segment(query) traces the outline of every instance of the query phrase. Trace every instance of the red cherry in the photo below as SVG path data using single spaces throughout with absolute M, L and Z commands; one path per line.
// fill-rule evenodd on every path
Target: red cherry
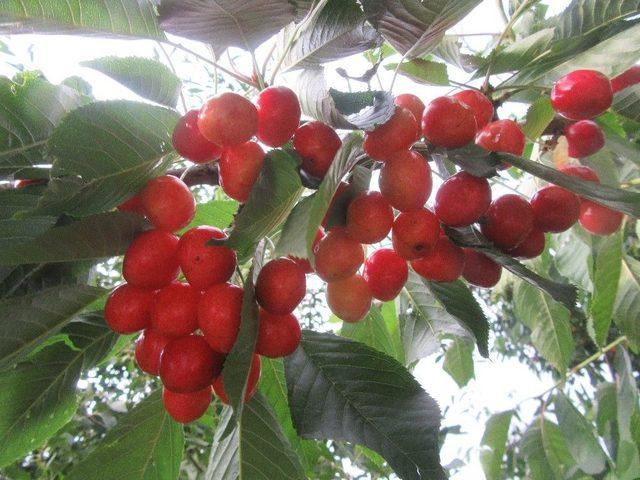
M 222 353 L 229 353 L 234 345 L 240 328 L 243 296 L 243 288 L 229 283 L 220 283 L 212 286 L 204 292 L 199 302 L 197 314 L 198 324 L 204 338 L 213 350 Z
M 640 83 L 640 65 L 635 65 L 619 75 L 611 79 L 611 85 L 613 93 L 616 93 L 627 88 L 636 84 Z
M 255 393 L 261 373 L 261 360 L 259 355 L 254 354 L 252 358 L 252 362 L 247 380 L 247 384 L 244 397 L 244 402 L 249 401 Z M 215 393 L 224 404 L 229 405 L 230 403 L 224 387 L 224 371 L 216 380 L 213 384 L 213 389 Z
M 196 204 L 194 197 L 186 184 L 177 177 L 170 175 L 166 175 L 150 180 L 140 194 L 145 213 L 149 220 L 156 228 L 171 231 L 176 231 L 188 225 L 195 215 Z
M 385 199 L 380 192 L 371 191 L 361 193 L 352 200 L 348 207 L 347 214 L 346 228 L 349 235 L 355 240 L 364 244 L 371 244 L 376 243 L 384 239 L 390 231 L 394 221 L 394 216 L 392 208 Z
M 289 141 L 298 127 L 300 120 L 301 113 L 299 101 L 295 93 L 289 88 L 282 86 L 272 86 L 262 91 L 258 97 L 256 104 L 258 115 L 258 125 L 257 138 L 263 143 L 272 147 L 280 147 Z
M 424 278 L 431 281 L 446 282 L 451 282 L 457 280 L 462 273 L 464 266 L 464 254 L 463 250 L 452 242 L 445 236 L 441 236 L 436 245 L 428 255 L 412 261 L 411 265 L 415 272 Z
M 171 339 L 160 334 L 150 329 L 146 329 L 141 334 L 136 341 L 135 346 L 135 357 L 138 365 L 141 370 L 151 375 L 158 376 L 159 374 L 160 361 L 161 355 L 166 345 Z
M 595 202 L 583 199 L 580 210 L 579 221 L 581 226 L 587 231 L 595 235 L 600 235 L 604 236 L 609 235 L 615 232 L 620 228 L 624 215 L 620 212 L 611 209 Z
M 160 377 L 165 387 L 173 392 L 182 393 L 187 393 L 201 390 L 210 385 L 221 372 L 225 356 L 213 351 L 202 336 L 190 335 L 173 339 L 165 346 L 160 361 Z
M 318 244 L 315 250 L 315 259 L 316 271 L 319 277 L 325 281 L 332 282 L 350 277 L 355 274 L 364 261 L 364 252 L 362 246 L 348 235 L 343 227 L 335 227 L 326 234 Z
M 484 217 L 484 221 L 481 225 L 481 232 L 500 249 L 507 250 L 516 247 L 530 233 L 533 228 L 534 222 L 534 215 L 530 203 L 518 195 L 512 194 L 507 194 L 497 199 L 492 202 Z
M 311 274 L 314 270 L 310 262 L 307 258 L 302 258 L 290 255 L 286 258 L 289 258 L 293 261 L 303 270 L 305 274 Z M 317 246 L 319 242 L 324 236 L 324 229 L 320 226 L 316 232 L 316 234 L 312 246 L 312 251 L 314 251 Z
M 236 267 L 236 254 L 234 250 L 221 245 L 210 245 L 206 243 L 213 239 L 223 240 L 227 236 L 218 228 L 207 226 L 200 226 L 189 230 L 183 234 L 179 242 L 177 256 L 182 270 L 188 282 L 198 290 L 204 290 L 214 284 L 227 282 L 231 277 Z
M 266 155 L 260 145 L 255 142 L 248 142 L 243 144 L 232 147 L 225 148 L 219 163 L 219 169 L 220 185 L 225 193 L 230 197 L 235 200 L 242 203 L 246 202 L 254 185 L 258 178 Z
M 464 253 L 465 259 L 462 274 L 466 281 L 473 285 L 484 288 L 490 288 L 496 285 L 500 279 L 503 267 L 484 254 L 473 249 L 465 248 Z
M 440 235 L 440 224 L 435 216 L 430 210 L 423 208 L 424 209 L 400 213 L 394 222 L 392 231 L 393 243 L 402 246 L 401 251 L 397 252 L 404 258 L 409 259 L 413 259 L 425 256 L 434 248 Z M 412 253 L 407 256 L 405 252 L 407 248 Z
M 357 274 L 345 279 L 329 283 L 327 287 L 326 296 L 328 306 L 335 315 L 342 320 L 349 323 L 355 323 L 363 319 L 367 314 L 371 306 L 372 298 L 372 294 L 366 281 L 361 275 Z
M 599 178 L 597 174 L 594 170 L 589 167 L 578 165 L 566 165 L 559 167 L 559 171 L 567 175 L 579 178 L 583 180 L 599 183 Z
M 408 149 L 417 140 L 419 133 L 419 127 L 417 122 L 412 113 L 407 109 L 400 107 L 396 107 L 394 114 L 386 123 L 378 126 L 372 131 L 365 133 L 364 142 L 363 146 L 365 153 L 375 160 L 384 161 L 388 160 L 392 155 L 399 151 Z
M 601 128 L 595 122 L 588 120 L 584 120 L 575 123 L 567 127 L 564 131 L 568 144 L 568 152 L 570 157 L 577 158 L 583 158 L 592 155 L 602 149 L 605 143 L 605 138 Z
M 179 155 L 195 163 L 206 163 L 218 159 L 222 152 L 222 148 L 218 145 L 209 141 L 203 136 L 198 127 L 198 117 L 199 111 L 194 109 L 189 111 L 179 119 L 174 129 L 172 139 L 173 147 Z
M 424 111 L 422 119 L 422 131 L 427 141 L 436 146 L 451 149 L 459 148 L 473 142 L 475 136 L 477 131 L 477 125 L 473 110 L 455 98 L 449 97 L 438 97 L 428 104 Z
M 374 298 L 381 301 L 390 301 L 397 297 L 406 283 L 408 276 L 408 269 L 407 262 L 396 253 L 393 249 L 385 248 L 374 251 L 366 260 L 364 266 L 363 276 Z
M 575 70 L 557 81 L 554 85 L 551 92 L 551 102 L 554 109 L 563 116 L 571 120 L 586 120 L 597 116 L 604 112 L 611 106 L 613 98 L 612 86 L 608 78 L 599 72 L 592 70 Z
M 306 279 L 304 271 L 293 261 L 285 257 L 281 257 L 270 261 L 264 265 L 260 272 L 256 281 L 255 291 L 258 304 L 263 308 L 273 314 L 282 315 L 290 313 L 295 309 L 305 296 L 306 292 Z
M 464 90 L 453 95 L 453 97 L 463 104 L 469 107 L 473 112 L 476 120 L 477 128 L 480 129 L 487 125 L 493 119 L 494 109 L 492 102 L 483 94 L 477 90 L 470 89 L 468 90 Z
M 302 158 L 302 169 L 311 175 L 322 180 L 332 163 L 336 154 L 342 145 L 341 139 L 335 131 L 329 126 L 319 121 L 312 121 L 306 123 L 298 128 L 295 133 L 293 139 L 293 145 L 295 150 Z
M 141 197 L 138 193 L 116 207 L 120 211 L 130 212 L 137 213 L 141 215 L 145 215 L 144 206 L 143 206 Z
M 240 95 L 230 92 L 225 92 L 214 97 L 207 101 L 201 109 L 198 118 L 198 127 L 203 136 L 210 141 L 223 147 L 238 145 L 249 141 L 258 130 L 258 115 L 256 107 L 248 100 Z
M 581 201 L 579 197 L 570 191 L 554 185 L 550 185 L 541 189 L 535 194 L 531 200 L 531 206 L 533 210 L 535 228 L 544 232 L 550 232 L 557 233 L 565 231 L 570 228 L 578 219 L 580 212 L 580 205 Z
M 401 211 L 408 211 L 421 209 L 428 199 L 432 189 L 432 181 L 431 170 L 428 163 L 424 157 L 415 151 L 398 151 L 383 165 L 380 174 L 379 183 L 380 191 L 391 206 Z
M 105 320 L 108 326 L 115 332 L 119 334 L 130 334 L 144 329 L 148 327 L 150 319 L 150 313 L 155 294 L 154 290 L 141 288 L 125 283 L 116 288 L 109 296 L 105 305 L 104 314 Z
M 524 133 L 520 127 L 514 120 L 500 120 L 490 123 L 478 132 L 476 139 L 476 144 L 491 152 L 500 152 L 509 153 L 520 157 L 524 151 L 526 140 Z
M 256 353 L 270 358 L 279 358 L 289 355 L 295 351 L 300 343 L 301 335 L 301 330 L 297 319 L 293 314 L 279 315 L 275 315 L 271 314 L 264 309 L 260 309 L 259 318 L 260 322 L 258 336 L 256 344 Z
M 401 94 L 395 97 L 394 104 L 399 107 L 402 107 L 410 111 L 413 115 L 415 119 L 418 126 L 421 121 L 425 105 L 418 96 L 411 94 L 407 93 L 405 94 Z
M 157 293 L 151 309 L 151 327 L 157 332 L 165 336 L 172 337 L 178 337 L 187 335 L 195 331 L 198 327 L 197 318 L 197 312 L 198 302 L 200 298 L 200 292 L 187 283 L 175 282 L 161 289 Z
M 484 178 L 476 177 L 466 172 L 462 171 L 448 178 L 437 191 L 435 199 L 435 214 L 443 224 L 453 227 L 467 226 L 478 221 L 488 208 L 491 202 L 491 189 L 488 181 Z
M 518 246 L 505 252 L 516 258 L 523 259 L 531 259 L 537 257 L 543 253 L 545 248 L 545 234 L 539 230 L 533 229 Z
M 169 284 L 177 278 L 179 273 L 179 268 L 177 256 L 178 244 L 178 237 L 166 231 L 160 230 L 150 230 L 137 236 L 128 248 L 123 261 L 123 276 L 128 283 L 140 287 L 157 289 Z
M 162 398 L 165 409 L 173 419 L 180 423 L 186 424 L 194 421 L 203 416 L 211 402 L 212 394 L 212 390 L 209 385 L 201 390 L 188 393 L 177 393 L 167 389 L 163 388 Z

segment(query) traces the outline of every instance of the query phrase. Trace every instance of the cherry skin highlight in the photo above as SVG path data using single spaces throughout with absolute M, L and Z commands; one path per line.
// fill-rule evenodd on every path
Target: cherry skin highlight
M 386 248 L 382 248 L 372 253 L 367 259 L 364 265 L 363 276 L 366 281 L 372 296 L 376 299 L 382 301 L 390 301 L 397 297 L 406 283 L 408 276 L 408 266 L 406 261 L 402 258 L 392 249 Z
M 412 113 L 408 110 L 402 107 L 396 107 L 395 112 L 391 118 L 385 123 L 376 127 L 373 131 L 367 132 L 365 134 L 363 147 L 366 154 L 375 160 L 384 161 L 388 160 L 392 155 L 399 151 L 406 150 L 415 142 L 419 134 L 419 127 L 417 122 Z
M 302 158 L 302 169 L 312 176 L 320 179 L 324 178 L 326 173 L 333 162 L 335 156 L 342 145 L 341 139 L 333 128 L 319 121 L 312 121 L 306 123 L 298 128 L 295 133 L 293 139 L 293 145 L 295 150 Z
M 579 197 L 570 191 L 554 185 L 549 185 L 539 190 L 531 199 L 531 206 L 533 210 L 535 228 L 544 232 L 549 232 L 558 233 L 568 230 L 578 219 L 580 212 L 580 207 L 581 201 Z
M 401 151 L 395 153 L 383 166 L 380 173 L 379 186 L 381 193 L 391 206 L 402 212 L 421 209 L 428 199 L 432 189 L 432 181 L 431 170 L 428 163 L 424 157 L 415 151 Z
M 360 243 L 367 244 L 371 244 L 379 242 L 387 236 L 394 222 L 394 216 L 392 208 L 385 199 L 380 192 L 371 191 L 361 193 L 352 200 L 347 210 L 346 227 L 348 233 L 352 238 Z
M 272 314 L 281 315 L 291 313 L 303 299 L 306 293 L 306 279 L 304 271 L 297 263 L 285 257 L 281 257 L 270 261 L 264 265 L 257 278 L 255 287 L 256 299 L 259 305 Z
M 398 244 L 403 247 L 399 253 L 403 258 L 410 259 L 420 258 L 428 254 L 435 246 L 438 241 L 440 234 L 440 223 L 434 214 L 426 208 L 409 212 L 403 212 L 396 217 L 392 230 L 392 237 L 394 245 Z M 412 253 L 406 254 L 405 249 L 407 249 Z
M 500 279 L 503 267 L 484 254 L 473 249 L 465 248 L 464 253 L 465 258 L 464 267 L 462 273 L 464 279 L 471 284 L 483 288 L 490 288 L 496 285 Z
M 255 135 L 258 129 L 258 113 L 256 107 L 248 100 L 242 96 L 231 92 L 226 92 L 215 96 L 207 101 L 201 109 L 198 118 L 198 127 L 203 136 L 208 140 L 222 147 L 239 145 L 248 141 Z
M 196 205 L 194 197 L 186 184 L 176 176 L 166 175 L 150 180 L 140 194 L 144 211 L 149 220 L 156 228 L 174 232 L 188 225 L 195 215 Z
M 605 139 L 603 131 L 595 122 L 588 120 L 584 120 L 575 123 L 567 127 L 564 131 L 568 144 L 568 152 L 570 157 L 577 158 L 583 158 L 592 155 L 602 149 L 605 143 Z
M 224 149 L 219 165 L 220 186 L 229 197 L 242 203 L 246 202 L 254 185 L 258 178 L 266 155 L 260 145 L 255 142 L 247 142 L 245 143 Z
M 151 328 L 160 334 L 169 337 L 179 337 L 187 335 L 194 332 L 198 328 L 197 317 L 197 309 L 200 296 L 200 292 L 192 286 L 186 283 L 179 282 L 175 282 L 157 291 L 152 307 L 150 318 Z
M 150 289 L 141 288 L 125 283 L 116 288 L 109 296 L 105 306 L 104 313 L 105 320 L 108 326 L 115 332 L 119 334 L 130 334 L 144 329 L 149 326 L 151 309 L 155 296 L 155 291 Z
M 371 306 L 372 298 L 372 294 L 366 281 L 359 273 L 345 279 L 329 283 L 327 286 L 326 297 L 328 306 L 335 315 L 342 320 L 348 323 L 355 323 L 363 319 L 367 314 Z
M 203 416 L 211 403 L 212 395 L 212 390 L 209 385 L 201 390 L 188 393 L 176 393 L 163 387 L 162 397 L 164 408 L 175 421 L 185 424 L 192 422 Z
M 199 327 L 205 340 L 213 350 L 222 353 L 229 353 L 235 343 L 240 326 L 243 295 L 243 288 L 229 283 L 220 283 L 212 286 L 203 293 L 198 306 L 197 317 Z
M 605 112 L 612 105 L 613 95 L 611 84 L 608 78 L 599 72 L 592 70 L 575 70 L 557 81 L 554 85 L 551 92 L 551 102 L 554 109 L 563 116 L 571 120 L 587 120 L 595 117 Z
M 425 139 L 435 146 L 450 149 L 459 148 L 473 142 L 478 128 L 473 110 L 455 98 L 451 97 L 438 97 L 428 104 L 425 108 L 422 119 L 422 131 Z
M 135 342 L 135 356 L 137 364 L 142 371 L 155 376 L 159 376 L 160 359 L 163 351 L 166 345 L 171 339 L 160 334 L 150 329 L 145 329 Z
M 483 94 L 477 90 L 470 89 L 468 90 L 464 90 L 453 95 L 454 98 L 471 109 L 473 111 L 478 130 L 482 128 L 492 121 L 494 113 L 494 107 L 491 101 Z
M 186 159 L 199 164 L 206 163 L 218 159 L 222 152 L 222 147 L 206 139 L 200 131 L 197 124 L 198 120 L 199 111 L 194 109 L 189 111 L 179 119 L 177 124 L 174 129 L 172 137 L 172 141 L 174 148 L 179 155 Z
M 261 373 L 261 360 L 259 355 L 254 354 L 252 358 L 252 362 L 247 380 L 247 384 L 244 397 L 244 402 L 249 401 L 253 396 L 257 388 Z M 217 378 L 213 384 L 213 389 L 218 398 L 225 404 L 229 406 L 230 402 L 224 387 L 224 370 L 223 373 Z
M 160 230 L 150 230 L 137 236 L 127 249 L 123 262 L 123 276 L 128 283 L 139 287 L 156 289 L 168 285 L 178 278 L 179 266 L 177 257 L 178 245 L 178 238 L 171 233 Z
M 350 277 L 355 274 L 364 261 L 364 252 L 362 246 L 348 235 L 345 229 L 340 227 L 335 227 L 326 234 L 318 244 L 315 250 L 315 258 L 316 272 L 320 278 L 327 282 L 332 282 Z
M 544 233 L 537 229 L 533 229 L 517 247 L 506 251 L 507 254 L 519 259 L 531 259 L 540 256 L 544 251 L 546 242 Z
M 401 94 L 396 96 L 394 100 L 394 104 L 399 107 L 402 107 L 410 111 L 413 115 L 419 127 L 425 107 L 425 105 L 418 96 L 411 94 L 407 93 L 405 94 Z
M 263 143 L 272 147 L 280 147 L 289 141 L 298 127 L 300 120 L 301 113 L 299 101 L 295 93 L 289 88 L 282 86 L 273 86 L 267 88 L 260 93 L 256 102 L 256 106 L 258 114 L 258 123 L 257 138 Z
M 221 354 L 213 351 L 202 336 L 190 335 L 173 339 L 165 346 L 160 361 L 160 377 L 165 387 L 170 390 L 177 393 L 187 393 L 201 390 L 210 385 L 221 372 L 225 357 Z
M 297 319 L 293 314 L 279 315 L 273 315 L 263 309 L 260 309 L 259 316 L 259 330 L 255 350 L 257 354 L 271 358 L 279 358 L 289 355 L 295 351 L 300 343 L 301 335 L 301 330 Z
M 515 248 L 530 233 L 533 228 L 534 222 L 534 215 L 530 203 L 518 195 L 512 194 L 507 194 L 493 201 L 486 213 L 481 228 L 482 233 L 499 248 L 505 250 Z
M 489 123 L 482 129 L 478 133 L 476 137 L 476 144 L 491 152 L 500 152 L 509 153 L 518 156 L 522 156 L 526 142 L 525 134 L 517 123 L 512 120 L 505 119 Z
M 614 233 L 620 228 L 624 215 L 620 212 L 611 209 L 595 202 L 588 200 L 582 200 L 579 218 L 580 225 L 587 231 L 595 235 L 606 236 Z
M 439 239 L 436 245 L 428 255 L 412 261 L 411 265 L 415 272 L 424 278 L 431 281 L 446 282 L 451 282 L 457 280 L 463 272 L 465 255 L 462 249 L 449 240 L 449 238 L 443 235 Z
M 443 224 L 453 227 L 467 226 L 477 222 L 490 206 L 492 193 L 489 183 L 485 178 L 476 177 L 466 172 L 462 171 L 447 179 L 436 192 L 434 213 Z

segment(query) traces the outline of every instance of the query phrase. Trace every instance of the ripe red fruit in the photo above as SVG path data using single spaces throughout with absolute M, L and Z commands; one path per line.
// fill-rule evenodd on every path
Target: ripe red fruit
M 491 152 L 500 152 L 509 153 L 518 156 L 523 154 L 526 142 L 525 134 L 517 123 L 512 120 L 505 119 L 492 122 L 479 131 L 476 137 L 476 144 Z
M 318 244 L 315 250 L 315 260 L 316 272 L 320 278 L 327 282 L 331 282 L 347 278 L 355 274 L 364 261 L 364 252 L 361 244 L 350 237 L 342 227 L 335 227 L 326 234 Z
M 200 298 L 200 292 L 187 283 L 175 282 L 163 288 L 157 292 L 155 299 L 151 308 L 151 327 L 157 332 L 165 336 L 172 337 L 178 337 L 187 335 L 195 331 L 198 326 L 197 319 L 197 312 L 198 302 Z
M 516 247 L 505 252 L 518 259 L 531 259 L 537 257 L 543 253 L 545 248 L 545 234 L 539 230 L 533 229 L 517 247 Z
M 462 274 L 466 281 L 473 285 L 484 288 L 490 288 L 496 285 L 500 279 L 503 267 L 484 254 L 475 250 L 465 247 L 464 252 L 465 259 Z
M 234 250 L 221 245 L 207 245 L 207 242 L 213 239 L 225 240 L 226 236 L 220 229 L 208 226 L 199 226 L 184 233 L 180 239 L 178 246 L 177 256 L 181 268 L 187 281 L 198 290 L 204 290 L 214 284 L 226 282 L 230 279 L 236 266 L 236 254 Z
M 240 95 L 230 92 L 226 92 L 215 96 L 207 101 L 201 109 L 198 118 L 198 127 L 203 136 L 210 141 L 223 147 L 238 145 L 249 141 L 258 130 L 258 115 L 256 107 L 248 100 Z
M 551 92 L 551 102 L 554 109 L 563 116 L 571 120 L 584 120 L 593 118 L 606 111 L 612 105 L 613 95 L 611 83 L 607 77 L 599 72 L 592 70 L 575 70 L 557 81 L 554 85 Z
M 390 157 L 381 170 L 379 181 L 379 187 L 382 194 L 391 206 L 401 211 L 408 211 L 421 209 L 428 199 L 432 189 L 432 181 L 431 170 L 428 163 L 424 157 L 415 151 L 399 151 Z
M 282 315 L 290 313 L 295 309 L 304 297 L 306 293 L 306 279 L 304 271 L 293 261 L 286 257 L 282 257 L 270 261 L 264 265 L 259 274 L 256 281 L 255 291 L 258 304 L 266 310 L 273 314 Z
M 375 160 L 384 161 L 388 160 L 394 153 L 403 150 L 407 150 L 417 140 L 419 133 L 419 127 L 417 122 L 412 113 L 404 107 L 396 107 L 394 114 L 386 123 L 378 126 L 372 131 L 365 133 L 364 142 L 363 146 L 365 153 Z
M 462 249 L 449 240 L 449 238 L 443 235 L 439 239 L 435 246 L 428 255 L 412 261 L 411 265 L 415 272 L 424 278 L 431 281 L 446 282 L 451 282 L 457 280 L 462 273 L 464 266 L 464 253 Z
M 422 119 L 422 131 L 427 141 L 436 146 L 451 149 L 459 148 L 471 143 L 474 139 L 478 128 L 473 110 L 455 98 L 451 97 L 438 97 L 428 104 L 425 108 Z
M 311 274 L 314 270 L 308 258 L 302 258 L 290 255 L 286 258 L 289 258 L 293 261 L 303 270 L 305 274 Z M 324 236 L 324 229 L 320 226 L 316 232 L 316 234 L 312 246 L 312 251 L 316 251 L 315 250 L 319 242 Z
M 484 221 L 481 225 L 481 230 L 484 235 L 495 244 L 498 248 L 506 250 L 516 247 L 530 233 L 533 228 L 534 222 L 534 216 L 533 211 L 529 202 L 518 195 L 512 194 L 507 194 L 497 199 L 492 202 L 484 217 Z
M 261 373 L 261 360 L 259 355 L 254 354 L 252 358 L 252 363 L 247 380 L 247 384 L 244 397 L 245 402 L 249 401 L 255 393 Z M 224 387 L 224 371 L 216 380 L 213 384 L 213 389 L 215 393 L 223 403 L 229 405 L 230 403 Z
M 199 111 L 194 109 L 189 111 L 179 119 L 173 131 L 172 140 L 173 146 L 177 153 L 183 157 L 195 163 L 206 163 L 218 159 L 222 152 L 222 148 L 218 145 L 209 141 L 203 136 L 198 127 L 198 117 Z
M 579 178 L 583 180 L 595 182 L 599 182 L 599 178 L 597 174 L 594 170 L 589 167 L 578 165 L 565 165 L 560 167 L 559 166 L 559 171 L 567 175 Z
M 346 322 L 351 323 L 355 323 L 363 319 L 367 314 L 371 306 L 372 298 L 372 294 L 366 281 L 361 275 L 357 274 L 345 279 L 329 283 L 326 292 L 326 297 L 328 305 L 331 310 L 337 317 Z
M 255 353 L 271 358 L 278 358 L 286 356 L 294 352 L 297 348 L 300 342 L 301 336 L 301 330 L 297 319 L 293 314 L 279 315 L 275 315 L 271 314 L 264 309 L 260 309 L 259 318 L 259 329 Z
M 302 169 L 309 174 L 322 180 L 332 163 L 336 154 L 341 147 L 342 143 L 340 138 L 333 128 L 319 121 L 312 121 L 306 123 L 298 128 L 295 133 L 293 139 L 293 145 L 295 150 L 302 158 Z
M 143 206 L 141 197 L 138 193 L 116 207 L 120 211 L 130 212 L 137 213 L 141 215 L 145 215 L 144 206 Z
M 171 339 L 160 334 L 150 329 L 146 329 L 141 334 L 136 341 L 135 346 L 135 357 L 138 365 L 141 370 L 151 375 L 158 376 L 159 374 L 160 361 L 161 355 L 166 345 Z
M 194 197 L 186 184 L 177 177 L 170 175 L 165 175 L 150 180 L 140 194 L 144 211 L 149 220 L 156 228 L 171 231 L 176 231 L 188 225 L 195 215 L 196 204 Z
M 443 224 L 453 227 L 467 226 L 478 221 L 488 208 L 491 202 L 491 189 L 488 181 L 484 178 L 476 177 L 466 172 L 462 171 L 450 177 L 444 182 L 436 193 L 434 210 L 437 217 Z
M 640 65 L 635 65 L 619 75 L 611 79 L 611 85 L 613 93 L 616 93 L 627 88 L 636 84 L 640 83 Z
M 376 243 L 384 239 L 390 231 L 394 221 L 394 216 L 392 208 L 385 199 L 380 192 L 371 191 L 361 193 L 352 200 L 347 210 L 346 227 L 348 234 L 355 240 L 364 244 L 371 244 Z
M 139 331 L 148 327 L 150 318 L 150 313 L 155 294 L 155 290 L 141 288 L 125 283 L 116 288 L 109 296 L 105 306 L 104 313 L 105 320 L 108 326 L 115 332 L 119 334 L 129 334 Z
M 393 249 L 385 248 L 374 251 L 366 260 L 364 266 L 363 276 L 373 297 L 381 301 L 389 301 L 397 297 L 407 281 L 408 275 L 408 267 L 407 262 L 396 253 Z
M 567 127 L 564 131 L 568 144 L 568 152 L 570 157 L 577 158 L 581 158 L 589 156 L 599 151 L 605 145 L 605 138 L 601 128 L 595 122 L 588 120 L 584 120 L 575 123 Z
M 167 389 L 163 388 L 162 398 L 164 407 L 171 417 L 178 422 L 185 424 L 192 422 L 203 416 L 211 402 L 212 394 L 212 390 L 209 385 L 201 390 L 188 393 L 177 393 Z
M 620 228 L 623 218 L 623 214 L 595 202 L 583 199 L 580 210 L 579 221 L 581 226 L 589 232 L 595 235 L 610 235 Z
M 247 142 L 236 146 L 225 148 L 219 163 L 219 175 L 220 185 L 225 193 L 233 199 L 242 203 L 246 202 L 254 185 L 258 178 L 262 167 L 265 156 L 263 149 L 255 142 Z
M 420 124 L 425 106 L 418 96 L 411 94 L 407 93 L 405 94 L 401 94 L 395 97 L 394 104 L 399 107 L 402 107 L 410 111 L 413 115 L 415 119 L 418 126 Z
M 150 230 L 137 236 L 126 251 L 123 262 L 123 276 L 128 283 L 140 287 L 157 289 L 169 284 L 177 278 L 179 273 L 179 268 L 177 256 L 178 244 L 178 237 L 166 231 L 160 230 Z
M 580 205 L 581 201 L 579 197 L 570 191 L 554 185 L 549 185 L 539 190 L 531 199 L 531 206 L 533 210 L 535 228 L 544 232 L 550 232 L 557 233 L 562 232 L 570 228 L 578 219 L 580 212 Z
M 216 352 L 229 353 L 236 341 L 241 321 L 241 315 L 243 296 L 243 288 L 229 283 L 221 283 L 212 286 L 204 292 L 200 300 L 197 313 L 198 325 L 206 341 Z
M 299 101 L 295 93 L 289 88 L 282 86 L 272 86 L 262 91 L 258 97 L 256 102 L 256 106 L 258 113 L 258 123 L 257 138 L 263 143 L 272 147 L 280 147 L 289 141 L 298 127 L 300 120 L 301 113 Z
M 494 108 L 492 102 L 483 94 L 477 90 L 470 89 L 468 90 L 464 90 L 453 95 L 458 101 L 467 106 L 473 111 L 478 129 L 482 128 L 492 121 L 494 113 Z
M 401 246 L 400 251 L 396 253 L 406 259 L 413 259 L 422 257 L 428 254 L 435 246 L 440 235 L 440 223 L 434 214 L 426 208 L 409 212 L 404 212 L 398 215 L 394 222 L 392 230 L 393 244 Z M 410 254 L 406 254 L 407 250 Z
M 213 351 L 202 336 L 190 335 L 173 339 L 165 346 L 160 361 L 160 377 L 165 387 L 173 392 L 182 393 L 187 393 L 201 390 L 210 385 L 223 369 L 224 355 Z

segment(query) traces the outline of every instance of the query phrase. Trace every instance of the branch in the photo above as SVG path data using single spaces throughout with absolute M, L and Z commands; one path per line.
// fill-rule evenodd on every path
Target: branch
M 219 185 L 219 173 L 217 164 L 210 164 L 196 165 L 191 167 L 175 169 L 168 171 L 167 174 L 180 178 L 190 187 L 196 185 L 213 185 L 211 186 Z

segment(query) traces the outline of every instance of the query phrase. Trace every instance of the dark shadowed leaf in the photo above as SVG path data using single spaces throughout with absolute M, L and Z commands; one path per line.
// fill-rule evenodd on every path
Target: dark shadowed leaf
M 615 95 L 612 109 L 618 114 L 640 123 L 640 85 L 635 85 L 625 89 Z
M 30 217 L 27 219 L 18 219 L 16 218 L 0 220 L 0 249 L 10 247 L 13 245 L 19 244 L 37 237 L 51 228 L 56 222 L 56 217 L 44 216 L 42 217 Z
M 514 412 L 511 410 L 499 413 L 493 415 L 488 419 L 481 442 L 480 461 L 487 480 L 499 480 L 503 478 L 502 468 L 504 455 L 506 450 L 509 429 Z
M 18 212 L 29 210 L 35 207 L 40 197 L 40 196 L 34 193 L 25 192 L 24 189 L 8 189 L 6 190 L 0 191 L 0 219 L 8 219 L 13 216 Z

